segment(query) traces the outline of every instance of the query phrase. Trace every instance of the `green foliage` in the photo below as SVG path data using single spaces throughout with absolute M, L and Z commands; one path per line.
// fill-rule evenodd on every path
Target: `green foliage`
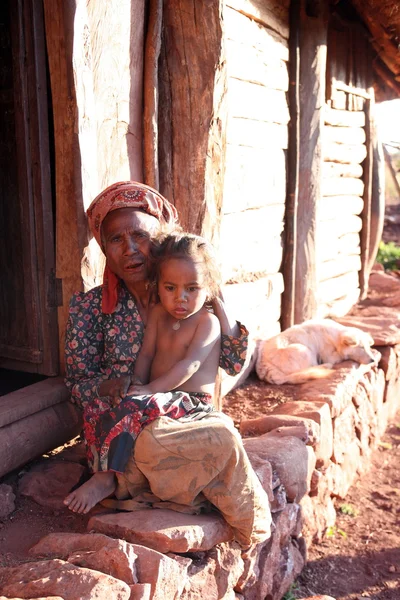
M 347 535 L 345 531 L 335 526 L 331 527 L 329 527 L 326 532 L 326 537 L 329 538 L 335 538 L 337 534 L 341 536 L 345 539 L 347 538 Z
M 282 600 L 297 600 L 297 598 L 294 594 L 294 593 L 298 587 L 296 583 L 294 582 L 291 586 L 290 588 L 283 597 Z
M 391 241 L 386 244 L 381 240 L 379 247 L 376 259 L 377 262 L 383 265 L 385 269 L 390 270 L 394 270 L 399 268 L 400 264 L 400 247 Z
M 357 517 L 359 514 L 359 510 L 350 504 L 342 504 L 339 508 L 340 512 L 346 515 L 353 517 Z

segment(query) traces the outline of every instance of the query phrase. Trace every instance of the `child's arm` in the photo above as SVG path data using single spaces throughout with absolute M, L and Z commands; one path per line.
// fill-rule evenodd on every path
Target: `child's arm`
M 139 355 L 136 361 L 132 381 L 133 387 L 137 384 L 143 385 L 149 382 L 151 366 L 155 354 L 156 346 L 157 328 L 158 318 L 160 311 L 160 305 L 156 305 L 149 314 L 148 320 L 145 332 L 144 339 Z M 130 395 L 132 393 L 131 388 L 127 391 Z
M 159 392 L 164 392 L 174 390 L 184 383 L 197 372 L 213 348 L 215 344 L 219 342 L 220 334 L 220 325 L 218 319 L 213 315 L 209 313 L 205 313 L 200 320 L 198 324 L 192 341 L 189 346 L 184 358 L 171 368 L 168 373 L 152 381 L 147 386 L 132 386 L 131 393 L 142 394 L 153 394 Z

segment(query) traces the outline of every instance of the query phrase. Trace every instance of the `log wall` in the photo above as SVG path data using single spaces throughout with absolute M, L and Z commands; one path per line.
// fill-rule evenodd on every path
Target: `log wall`
M 281 272 L 282 248 L 286 191 L 286 157 L 289 115 L 286 93 L 288 89 L 288 2 L 235 0 L 227 0 L 224 11 L 225 39 L 227 66 L 227 142 L 220 239 L 220 249 L 223 279 L 226 283 L 224 293 L 228 306 L 256 334 L 268 337 L 280 331 L 279 321 L 283 280 Z
M 368 278 L 366 271 L 366 261 L 369 265 L 370 210 L 371 152 L 370 142 L 371 92 L 369 87 L 368 42 L 361 30 L 333 18 L 328 31 L 327 82 L 326 106 L 324 111 L 322 193 L 318 208 L 317 256 L 318 292 L 318 316 L 341 316 L 346 314 L 366 289 Z

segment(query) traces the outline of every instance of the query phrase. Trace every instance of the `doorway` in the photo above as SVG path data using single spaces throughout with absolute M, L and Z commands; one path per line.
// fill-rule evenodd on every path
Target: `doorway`
M 0 254 L 0 368 L 47 375 L 57 375 L 59 366 L 55 279 L 54 217 L 52 203 L 52 175 L 49 130 L 50 115 L 43 8 L 41 0 L 4 0 L 0 4 Z

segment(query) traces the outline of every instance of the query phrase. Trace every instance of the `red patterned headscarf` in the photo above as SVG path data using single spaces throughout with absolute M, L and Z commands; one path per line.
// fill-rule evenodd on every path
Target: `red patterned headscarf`
M 87 210 L 88 222 L 94 237 L 104 251 L 101 238 L 101 227 L 104 219 L 112 211 L 123 208 L 132 208 L 143 211 L 157 218 L 160 222 L 169 223 L 177 223 L 178 217 L 175 207 L 158 192 L 152 188 L 144 184 L 132 181 L 113 183 L 94 199 Z M 114 312 L 118 299 L 118 288 L 119 280 L 106 263 L 103 279 L 103 292 L 102 309 L 105 314 Z

